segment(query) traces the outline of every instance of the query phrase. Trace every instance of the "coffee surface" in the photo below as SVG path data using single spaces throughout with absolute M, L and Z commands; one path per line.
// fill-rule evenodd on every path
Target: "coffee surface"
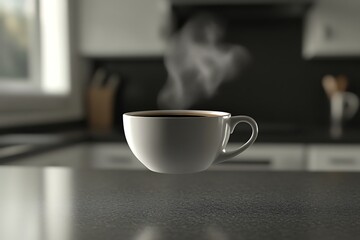
M 199 115 L 193 114 L 186 114 L 188 115 L 184 114 L 150 114 L 152 115 L 148 114 L 150 115 L 139 115 L 137 116 L 146 117 L 163 117 L 180 118 L 185 118 L 202 117 L 210 117 L 214 115 L 204 115 L 206 114 L 202 115 L 198 114 Z

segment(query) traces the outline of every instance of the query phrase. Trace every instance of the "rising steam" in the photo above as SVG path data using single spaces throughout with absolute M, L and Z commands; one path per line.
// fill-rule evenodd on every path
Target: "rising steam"
M 175 109 L 184 109 L 189 108 L 198 101 L 202 99 L 207 99 L 213 96 L 221 84 L 232 79 L 244 69 L 249 62 L 250 56 L 247 50 L 243 46 L 226 44 L 222 43 L 223 29 L 219 23 L 209 16 L 197 16 L 189 21 L 170 41 L 169 48 L 165 55 L 165 63 L 168 73 L 168 79 L 158 96 L 158 103 L 160 108 Z

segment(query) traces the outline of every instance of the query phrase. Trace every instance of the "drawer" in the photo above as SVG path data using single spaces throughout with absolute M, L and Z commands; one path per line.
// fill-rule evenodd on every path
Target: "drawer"
M 212 166 L 211 169 L 216 170 L 305 170 L 304 145 L 300 144 L 269 144 L 255 143 L 242 153 L 235 157 L 217 165 Z M 236 144 L 232 143 L 226 148 L 230 151 L 239 147 L 242 143 Z
M 106 143 L 102 144 L 95 144 L 90 148 L 91 154 L 91 167 L 103 169 L 145 169 L 145 166 L 142 165 L 133 154 L 127 144 L 123 143 Z
M 360 145 L 355 144 L 353 145 L 317 145 L 309 146 L 307 151 L 308 159 L 308 169 L 314 171 L 360 171 Z
M 17 160 L 12 161 L 6 164 L 7 165 L 33 166 L 51 166 L 74 167 L 82 167 L 86 162 L 88 158 L 87 151 L 87 146 L 82 144 L 78 144 L 73 146 L 57 149 L 42 153 L 36 154 L 32 156 L 24 157 Z
M 211 166 L 209 170 L 301 170 L 305 169 L 304 150 L 304 146 L 301 144 L 255 144 L 239 155 L 221 164 Z M 96 144 L 92 146 L 91 151 L 91 167 L 107 169 L 115 168 L 128 169 L 146 169 L 137 159 L 130 150 L 127 144 L 121 143 L 108 143 L 104 144 Z M 241 143 L 237 144 L 229 144 L 228 149 L 230 150 L 238 148 Z

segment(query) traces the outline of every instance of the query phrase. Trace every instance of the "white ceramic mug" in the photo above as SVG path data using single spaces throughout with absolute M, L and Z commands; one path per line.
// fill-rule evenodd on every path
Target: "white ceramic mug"
M 258 133 L 258 127 L 256 121 L 250 117 L 246 116 L 231 116 L 231 114 L 226 112 L 191 110 L 161 110 L 157 111 L 151 111 L 131 112 L 123 114 L 123 121 L 125 136 L 129 146 L 136 157 L 151 171 L 163 173 L 188 173 L 197 172 L 205 170 L 213 164 L 219 163 L 235 156 L 239 154 L 253 144 L 257 137 Z M 232 151 L 226 151 L 226 146 L 230 136 L 237 124 L 243 122 L 248 123 L 252 129 L 252 134 L 249 140 L 236 150 Z

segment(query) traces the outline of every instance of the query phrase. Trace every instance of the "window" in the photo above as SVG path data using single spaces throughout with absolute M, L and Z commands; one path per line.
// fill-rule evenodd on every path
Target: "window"
M 38 58 L 39 54 L 39 49 L 38 45 L 39 41 L 38 22 L 38 12 L 35 0 L 0 0 L 0 87 L 1 94 L 23 91 L 35 91 L 35 89 L 39 87 L 39 62 Z
M 75 111 L 73 105 L 77 105 L 77 113 L 70 116 L 78 115 L 80 103 L 79 90 L 75 83 L 71 81 L 73 72 L 72 67 L 70 32 L 71 28 L 71 16 L 72 0 L 0 0 L 0 127 L 5 120 L 12 113 L 19 116 L 23 113 L 31 111 L 33 120 L 40 111 L 43 120 L 45 111 L 49 111 L 54 120 L 58 114 L 63 119 L 68 111 Z
M 69 39 L 67 6 L 66 1 L 32 0 L 0 0 L 0 94 L 10 95 L 17 94 L 40 94 L 61 95 L 68 94 L 70 90 L 69 45 Z

